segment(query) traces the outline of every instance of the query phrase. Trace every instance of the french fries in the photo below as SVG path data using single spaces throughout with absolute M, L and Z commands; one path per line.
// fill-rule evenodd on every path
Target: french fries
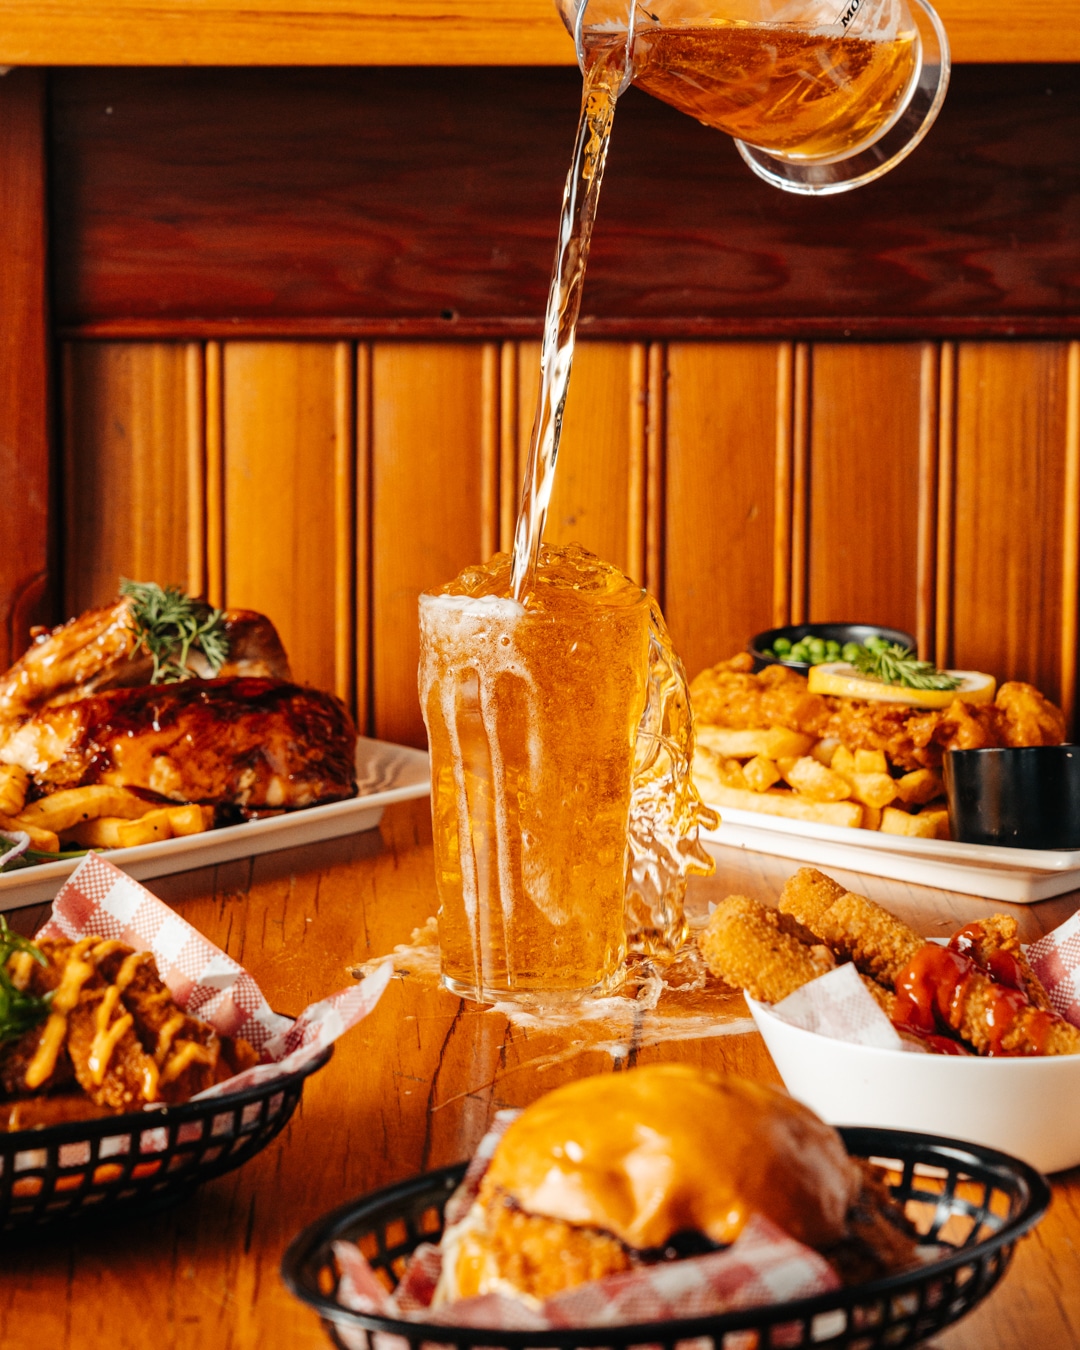
M 944 791 L 940 773 L 924 768 L 894 778 L 883 750 L 851 749 L 834 739 L 817 740 L 781 728 L 735 729 L 706 725 L 698 728 L 693 773 L 706 800 L 712 804 L 911 837 L 949 839 L 948 814 L 941 801 Z
M 713 785 L 706 783 L 706 800 L 719 807 L 728 807 L 845 827 L 860 827 L 864 810 L 860 804 L 850 801 L 810 801 L 793 792 L 771 789 L 761 793 L 728 788 L 721 784 Z
M 923 805 L 943 795 L 944 787 L 941 777 L 936 771 L 929 769 L 919 769 L 906 774 L 895 781 L 898 798 L 908 805 Z
M 160 806 L 122 788 L 105 785 L 93 785 L 59 791 L 26 805 L 25 794 L 29 780 L 22 770 L 6 774 L 0 765 L 0 801 L 6 804 L 17 800 L 18 811 L 0 810 L 0 829 L 27 833 L 33 849 L 43 852 L 58 852 L 62 846 L 80 848 L 123 848 L 208 831 L 213 825 L 213 808 L 192 804 Z
M 842 776 L 822 764 L 814 757 L 808 755 L 798 758 L 783 774 L 784 778 L 797 792 L 810 801 L 817 802 L 834 802 L 846 800 L 852 795 L 851 787 Z
M 0 764 L 0 815 L 15 816 L 22 812 L 29 783 L 29 775 L 20 765 Z
M 808 753 L 813 743 L 813 738 L 781 728 L 753 729 L 731 729 L 705 725 L 696 728 L 697 743 L 722 758 L 749 759 L 760 755 L 775 760 L 785 757 L 797 758 Z
M 39 852 L 55 853 L 59 851 L 60 846 L 58 837 L 55 832 L 24 823 L 20 818 L 0 815 L 0 829 L 10 832 L 22 832 L 28 835 L 31 848 Z
M 137 821 L 115 816 L 98 818 L 81 822 L 63 833 L 65 842 L 81 847 L 119 848 L 132 847 L 169 838 L 186 836 L 207 831 L 213 826 L 213 808 L 192 804 L 160 808 L 147 804 L 148 810 Z
M 59 791 L 30 804 L 17 817 L 24 825 L 49 830 L 59 835 L 81 823 L 102 817 L 121 817 L 128 820 L 137 819 L 154 809 L 154 804 L 123 788 L 100 785 L 93 785 Z
M 880 827 L 882 833 L 909 837 L 930 838 L 937 838 L 937 824 L 933 817 L 936 813 L 913 815 L 892 807 L 888 807 L 883 811 Z

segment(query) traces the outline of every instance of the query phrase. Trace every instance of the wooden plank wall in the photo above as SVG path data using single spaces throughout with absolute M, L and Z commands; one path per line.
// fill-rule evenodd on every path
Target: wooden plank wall
M 576 362 L 548 537 L 585 543 L 648 584 L 660 597 L 689 672 L 737 650 L 755 630 L 789 620 L 862 619 L 908 628 L 936 659 L 1034 681 L 1072 709 L 1075 697 L 1080 497 L 1080 343 L 1051 341 L 862 343 L 583 342 Z M 394 740 L 423 743 L 415 691 L 417 594 L 508 542 L 536 391 L 536 343 L 380 341 L 107 342 L 71 340 L 64 345 L 66 551 L 64 601 L 67 613 L 110 598 L 119 574 L 185 584 L 218 602 L 263 609 L 276 619 L 300 679 L 334 689 L 355 705 L 367 730 Z
M 417 593 L 509 543 L 537 384 L 538 334 L 581 82 L 576 70 L 68 70 L 49 75 L 47 151 L 62 458 L 59 489 L 61 616 L 109 597 L 122 573 L 183 583 L 219 602 L 267 610 L 279 625 L 299 678 L 337 690 L 355 705 L 364 728 L 398 741 L 423 740 L 415 691 Z M 1080 302 L 1075 263 L 1080 231 L 1080 80 L 1069 66 L 958 67 L 941 118 L 919 151 L 877 185 L 826 201 L 791 197 L 754 179 L 729 141 L 632 89 L 621 99 L 590 265 L 549 537 L 581 540 L 657 591 L 690 672 L 737 650 L 755 630 L 789 619 L 867 619 L 912 630 L 926 655 L 1036 682 L 1071 709 L 1075 701 L 1080 510 Z

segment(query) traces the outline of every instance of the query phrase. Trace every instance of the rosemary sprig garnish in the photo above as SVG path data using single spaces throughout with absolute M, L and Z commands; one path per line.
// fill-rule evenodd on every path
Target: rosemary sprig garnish
M 222 611 L 186 594 L 178 587 L 162 587 L 154 583 L 143 583 L 121 578 L 120 594 L 133 600 L 130 613 L 131 624 L 139 639 L 138 645 L 151 657 L 153 664 L 151 683 L 177 682 L 191 678 L 193 673 L 187 666 L 188 656 L 193 649 L 204 655 L 214 675 L 218 674 L 228 656 L 228 643 Z
M 12 980 L 7 968 L 8 959 L 17 952 L 26 952 L 40 965 L 47 966 L 47 959 L 35 944 L 10 930 L 4 915 L 0 913 L 0 1044 L 15 1039 L 44 1020 L 48 1014 L 51 994 L 40 996 L 18 989 Z
M 954 690 L 962 683 L 960 678 L 938 669 L 933 663 L 916 658 L 911 650 L 898 644 L 893 643 L 862 646 L 851 654 L 850 664 L 862 674 L 871 676 L 889 684 L 924 690 Z

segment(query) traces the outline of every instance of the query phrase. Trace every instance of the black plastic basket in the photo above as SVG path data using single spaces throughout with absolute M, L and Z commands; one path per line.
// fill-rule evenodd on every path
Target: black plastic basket
M 336 1302 L 338 1274 L 330 1244 L 337 1240 L 360 1242 L 371 1265 L 396 1285 L 408 1256 L 421 1241 L 436 1242 L 441 1232 L 444 1206 L 464 1173 L 464 1164 L 427 1174 L 340 1207 L 306 1229 L 291 1244 L 283 1258 L 282 1274 L 288 1289 L 318 1312 L 333 1342 L 344 1350 L 390 1350 L 378 1332 L 400 1337 L 413 1348 L 426 1344 L 466 1349 L 494 1345 L 513 1350 L 570 1350 L 580 1346 L 633 1347 L 674 1350 L 679 1342 L 696 1341 L 694 1350 L 738 1350 L 811 1347 L 815 1350 L 888 1350 L 914 1345 L 963 1316 L 992 1290 L 1009 1265 L 1016 1241 L 1042 1218 L 1051 1199 L 1048 1184 L 1032 1167 L 995 1150 L 933 1136 L 872 1128 L 845 1128 L 840 1131 L 852 1156 L 871 1159 L 889 1168 L 892 1190 L 927 1242 L 949 1247 L 949 1254 L 910 1271 L 810 1298 L 710 1317 L 646 1324 L 521 1332 L 436 1325 L 357 1313 Z
M 68 1222 L 158 1206 L 176 1200 L 199 1184 L 238 1167 L 272 1141 L 290 1119 L 300 1099 L 305 1079 L 330 1061 L 332 1045 L 302 1067 L 282 1077 L 234 1093 L 157 1110 L 109 1116 L 0 1134 L 0 1235 L 40 1228 L 61 1219 Z

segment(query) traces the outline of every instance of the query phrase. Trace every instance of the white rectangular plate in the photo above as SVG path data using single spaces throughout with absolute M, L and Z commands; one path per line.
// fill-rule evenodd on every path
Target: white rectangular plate
M 376 827 L 386 805 L 427 795 L 430 789 L 428 756 L 424 751 L 360 737 L 357 747 L 357 773 L 358 793 L 356 797 L 192 835 L 126 849 L 104 851 L 103 856 L 139 880 L 347 835 Z M 0 874 L 0 911 L 51 900 L 80 860 L 72 859 Z
M 827 867 L 831 866 L 977 896 L 1016 903 L 1033 903 L 1080 887 L 1080 851 L 1033 850 L 886 835 L 874 831 L 841 827 L 718 806 L 721 818 L 719 829 L 703 833 L 706 841 Z

